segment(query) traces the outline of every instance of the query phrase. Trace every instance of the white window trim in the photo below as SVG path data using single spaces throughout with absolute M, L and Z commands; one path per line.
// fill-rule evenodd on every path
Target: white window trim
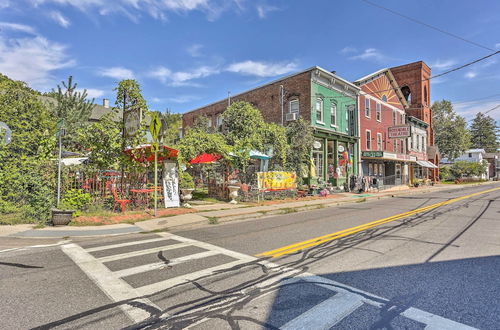
M 372 140 L 371 142 L 372 137 L 371 130 L 366 129 L 365 131 L 365 135 L 366 141 L 365 146 L 366 150 L 372 150 Z M 370 139 L 368 139 L 368 138 L 368 133 L 369 131 Z M 370 144 L 370 147 L 368 147 L 368 144 Z
M 300 113 L 300 103 L 298 99 L 294 99 L 289 101 L 289 109 L 288 113 Z M 292 111 L 292 106 L 291 106 L 293 102 L 297 102 L 298 104 L 297 111 Z
M 330 108 L 330 121 L 331 121 L 333 111 L 332 113 L 333 106 L 335 109 L 335 123 L 330 122 L 330 125 L 332 127 L 333 127 L 337 128 L 338 124 L 337 126 L 337 105 L 333 102 L 332 101 Z
M 383 121 L 382 120 L 382 107 L 381 103 L 377 102 L 376 103 L 376 118 L 377 116 L 380 118 L 376 119 L 379 122 Z
M 315 108 L 316 123 L 322 124 L 323 125 L 325 124 L 324 119 L 324 102 L 322 98 L 317 97 L 316 99 Z M 318 115 L 317 117 L 318 112 L 317 105 L 318 105 L 318 101 L 320 101 L 321 107 L 321 120 L 318 120 Z
M 371 118 L 371 108 L 370 99 L 365 96 L 365 111 L 364 111 L 366 119 L 367 118 Z M 368 108 L 366 105 L 367 101 L 368 103 Z M 367 113 L 367 108 L 368 110 L 368 116 Z

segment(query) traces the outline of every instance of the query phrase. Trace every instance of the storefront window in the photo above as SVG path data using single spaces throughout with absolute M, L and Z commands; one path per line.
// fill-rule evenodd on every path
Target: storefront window
M 334 141 L 330 139 L 327 143 L 327 172 L 328 180 L 334 179 L 335 175 L 335 170 L 334 147 Z
M 338 167 L 340 171 L 339 175 L 340 179 L 346 177 L 349 164 L 349 152 L 347 144 L 339 141 L 338 146 Z

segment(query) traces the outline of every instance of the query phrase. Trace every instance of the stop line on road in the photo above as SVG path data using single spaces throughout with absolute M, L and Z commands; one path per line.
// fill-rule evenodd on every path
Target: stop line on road
M 308 310 L 282 324 L 276 325 L 282 329 L 295 329 L 313 326 L 316 328 L 330 328 L 358 310 L 362 305 L 369 305 L 381 309 L 388 308 L 389 300 L 310 273 L 304 273 L 297 269 L 289 268 L 244 254 L 226 249 L 207 243 L 171 234 L 159 233 L 156 237 L 86 248 L 74 243 L 62 245 L 62 249 L 113 302 L 123 302 L 119 307 L 135 324 L 148 319 L 154 313 L 161 316 L 159 320 L 166 321 L 170 317 L 148 298 L 160 292 L 215 274 L 235 269 L 237 266 L 249 263 L 265 266 L 274 271 L 275 275 L 241 292 L 246 293 L 254 289 L 276 285 L 276 291 L 285 286 L 300 282 L 328 289 L 331 293 L 330 297 L 312 306 L 307 306 Z M 399 316 L 424 324 L 426 329 L 475 329 L 465 325 L 409 306 Z M 181 265 L 210 260 L 203 268 L 166 278 L 150 276 L 142 276 L 147 282 L 136 281 L 137 276 L 161 271 L 161 274 L 167 274 Z M 164 251 L 167 254 L 175 252 L 180 256 L 170 258 L 163 256 Z M 209 317 L 191 326 L 198 326 L 210 321 Z M 187 249 L 191 249 L 191 253 L 178 253 Z M 125 261 L 125 269 L 121 263 L 117 270 L 116 265 Z M 222 262 L 218 261 L 214 258 L 222 258 Z M 255 299 L 262 299 L 264 295 Z

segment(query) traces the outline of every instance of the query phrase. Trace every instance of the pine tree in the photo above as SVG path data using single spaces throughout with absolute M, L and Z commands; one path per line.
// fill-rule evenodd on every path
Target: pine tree
M 472 124 L 470 128 L 471 136 L 471 142 L 473 148 L 478 148 L 485 149 L 486 152 L 496 152 L 499 147 L 499 142 L 497 138 L 496 134 L 498 127 L 495 120 L 491 117 L 479 112 L 474 119 Z

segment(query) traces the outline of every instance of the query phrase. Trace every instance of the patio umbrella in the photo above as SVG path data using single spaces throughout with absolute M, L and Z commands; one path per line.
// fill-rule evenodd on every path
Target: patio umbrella
M 189 163 L 192 164 L 202 164 L 213 163 L 221 159 L 222 157 L 221 155 L 217 154 L 210 154 L 204 153 L 200 155 L 199 155 L 191 160 Z
M 140 145 L 134 148 L 128 146 L 124 151 L 129 157 L 135 161 L 142 163 L 149 162 L 153 162 L 155 157 L 152 147 L 150 144 Z M 160 144 L 158 154 L 158 161 L 160 162 L 166 159 L 177 159 L 178 150 Z

